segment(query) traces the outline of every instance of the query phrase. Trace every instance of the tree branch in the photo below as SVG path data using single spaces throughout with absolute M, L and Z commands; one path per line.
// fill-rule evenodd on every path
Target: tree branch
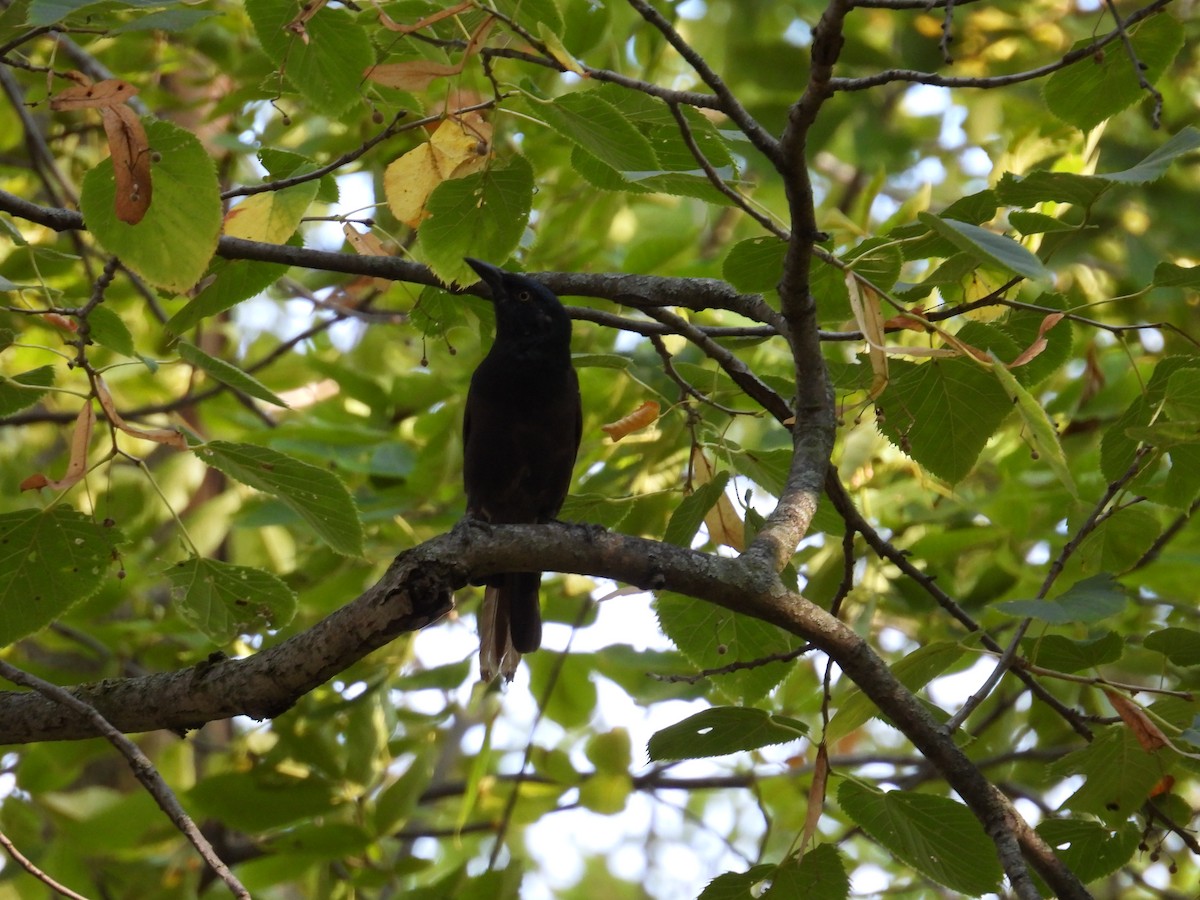
M 112 681 L 77 688 L 73 692 L 122 731 L 197 727 L 207 721 L 242 714 L 257 718 L 279 715 L 304 694 L 395 637 L 433 622 L 451 608 L 450 591 L 482 577 L 517 566 L 606 577 L 647 589 L 679 592 L 773 624 L 820 647 L 937 768 L 983 823 L 1019 896 L 1021 884 L 1033 884 L 1019 858 L 1018 847 L 1060 897 L 1088 897 L 1082 885 L 938 725 L 920 701 L 897 680 L 885 663 L 854 630 L 785 587 L 772 569 L 746 556 L 733 559 L 584 526 L 560 524 L 478 527 L 465 523 L 398 556 L 378 583 L 312 628 L 254 656 L 236 660 L 219 657 L 176 673 Z M 95 723 L 34 693 L 0 693 L 0 744 L 95 737 Z

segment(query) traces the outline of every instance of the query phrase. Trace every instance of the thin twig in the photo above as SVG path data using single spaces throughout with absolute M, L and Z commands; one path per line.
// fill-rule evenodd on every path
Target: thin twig
M 685 397 L 690 396 L 728 415 L 756 415 L 753 411 L 736 410 L 716 402 L 701 392 L 682 377 L 674 367 L 671 355 L 661 337 L 657 334 L 653 334 L 648 336 L 652 345 L 662 360 L 666 374 L 676 383 Z
M 62 688 L 15 667 L 6 661 L 0 659 L 0 676 L 14 683 L 30 688 L 50 700 L 88 719 L 98 734 L 110 742 L 127 760 L 133 773 L 175 825 L 190 841 L 213 871 L 223 880 L 233 894 L 241 900 L 250 900 L 250 894 L 217 855 L 208 841 L 183 809 L 178 800 L 152 763 L 137 745 L 111 725 L 95 708 Z
M 745 661 L 735 661 L 724 666 L 705 669 L 689 675 L 664 675 L 650 674 L 653 679 L 664 682 L 693 684 L 713 676 L 727 674 L 739 671 L 756 669 L 777 662 L 790 662 L 815 649 L 812 644 L 806 643 L 793 649 Z
M 857 530 L 879 558 L 889 561 L 924 590 L 936 603 L 969 631 L 979 635 L 981 644 L 996 654 L 1002 651 L 1001 645 L 951 597 L 936 584 L 935 578 L 919 569 L 908 556 L 882 537 L 858 510 L 838 478 L 835 470 L 831 467 L 826 482 L 826 494 L 849 528 Z M 1081 737 L 1090 742 L 1093 735 L 1078 712 L 1066 706 L 1031 675 L 1018 668 L 1013 672 L 1037 698 L 1052 708 Z
M 837 92 L 859 91 L 895 82 L 907 82 L 954 88 L 993 89 L 1042 78 L 1093 55 L 1106 45 L 1120 38 L 1121 30 L 1115 30 L 1087 45 L 1068 52 L 1060 60 L 1036 68 L 1005 75 L 982 77 L 945 76 L 934 73 L 912 70 L 894 69 L 859 78 L 833 78 L 830 83 L 831 89 Z M 1121 22 L 1122 27 L 1127 27 L 1153 15 L 1170 4 L 1173 0 L 1155 0 L 1147 6 L 1134 12 Z
M 784 241 L 790 240 L 790 234 L 773 220 L 755 208 L 745 196 L 725 182 L 713 166 L 697 143 L 691 128 L 678 103 L 668 101 L 668 107 L 677 124 L 683 141 L 716 190 L 731 200 L 736 206 L 777 237 Z
M 1149 82 L 1145 75 L 1147 64 L 1141 61 L 1117 9 L 1114 0 L 1104 0 L 1115 23 L 1115 30 L 1119 35 L 1131 64 L 1137 76 L 1139 87 L 1155 98 L 1151 117 L 1152 127 L 1157 130 L 1161 125 L 1161 116 L 1164 102 L 1162 94 Z
M 744 107 L 721 78 L 702 57 L 656 9 L 644 0 L 628 0 L 629 5 L 650 24 L 657 29 L 709 87 L 720 101 L 720 109 L 727 114 L 751 142 L 768 160 L 778 164 L 781 158 L 780 143 Z
M 47 887 L 70 900 L 90 900 L 87 897 L 74 891 L 57 881 L 24 856 L 4 833 L 0 831 L 0 844 L 14 861 L 33 877 L 44 883 Z
M 592 610 L 597 601 L 589 599 L 581 604 L 565 648 L 554 660 L 545 688 L 538 700 L 538 712 L 530 728 L 530 737 L 526 745 L 520 770 L 516 774 L 499 823 L 496 827 L 496 839 L 489 858 L 489 869 L 495 867 L 515 810 L 522 783 L 526 778 L 526 771 L 530 766 L 535 746 L 533 735 L 545 715 L 549 705 L 550 696 L 557 685 L 562 669 L 566 662 L 574 636 Z
M 1151 450 L 1146 447 L 1140 447 L 1127 471 L 1108 486 L 1104 494 L 1097 502 L 1088 518 L 1077 531 L 1070 541 L 1065 544 L 1051 564 L 1036 598 L 1041 599 L 1045 597 L 1062 571 L 1067 561 L 1090 534 L 1106 519 L 1114 513 L 1109 506 L 1118 493 L 1141 471 L 1141 463 Z M 996 666 L 978 690 L 968 697 L 962 706 L 943 726 L 944 733 L 950 734 L 962 725 L 969 716 L 991 693 L 1007 671 L 1011 669 L 1018 652 L 1020 644 L 1033 620 L 1029 616 L 1020 622 L 1008 645 L 1001 654 Z

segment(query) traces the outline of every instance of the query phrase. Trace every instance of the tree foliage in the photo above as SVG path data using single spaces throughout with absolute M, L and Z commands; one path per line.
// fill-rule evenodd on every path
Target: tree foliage
M 482 896 L 840 897 L 887 888 L 890 895 L 1180 896 L 1200 879 L 1195 563 L 1200 549 L 1200 355 L 1195 234 L 1200 198 L 1200 37 L 1184 3 L 873 0 L 480 0 L 340 5 L 289 0 L 4 0 L 0 5 L 0 591 L 0 674 L 21 688 L 0 693 L 0 897 L 31 896 L 51 881 L 87 896 Z M 463 255 L 535 273 L 569 304 L 585 413 L 583 444 L 563 524 L 461 527 L 461 400 L 495 323 Z M 476 683 L 473 579 L 521 566 L 561 573 L 543 583 L 548 641 L 506 690 Z

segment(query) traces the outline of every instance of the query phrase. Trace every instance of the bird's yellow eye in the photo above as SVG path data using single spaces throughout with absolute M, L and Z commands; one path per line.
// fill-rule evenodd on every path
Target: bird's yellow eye
M 519 301 L 526 302 L 531 299 L 531 293 L 526 290 L 522 290 L 517 294 L 517 298 Z

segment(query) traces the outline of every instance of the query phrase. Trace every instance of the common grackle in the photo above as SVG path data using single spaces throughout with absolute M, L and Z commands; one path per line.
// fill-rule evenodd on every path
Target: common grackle
M 493 346 L 472 375 L 464 415 L 464 481 L 469 516 L 494 524 L 536 523 L 554 520 L 566 496 L 581 435 L 582 417 L 578 380 L 570 358 L 571 321 L 558 298 L 541 283 L 468 257 L 466 261 L 491 289 L 497 329 Z M 511 681 L 521 655 L 540 647 L 542 627 L 539 600 L 540 572 L 513 572 L 488 576 L 480 622 L 480 677 L 489 682 L 498 671 Z

